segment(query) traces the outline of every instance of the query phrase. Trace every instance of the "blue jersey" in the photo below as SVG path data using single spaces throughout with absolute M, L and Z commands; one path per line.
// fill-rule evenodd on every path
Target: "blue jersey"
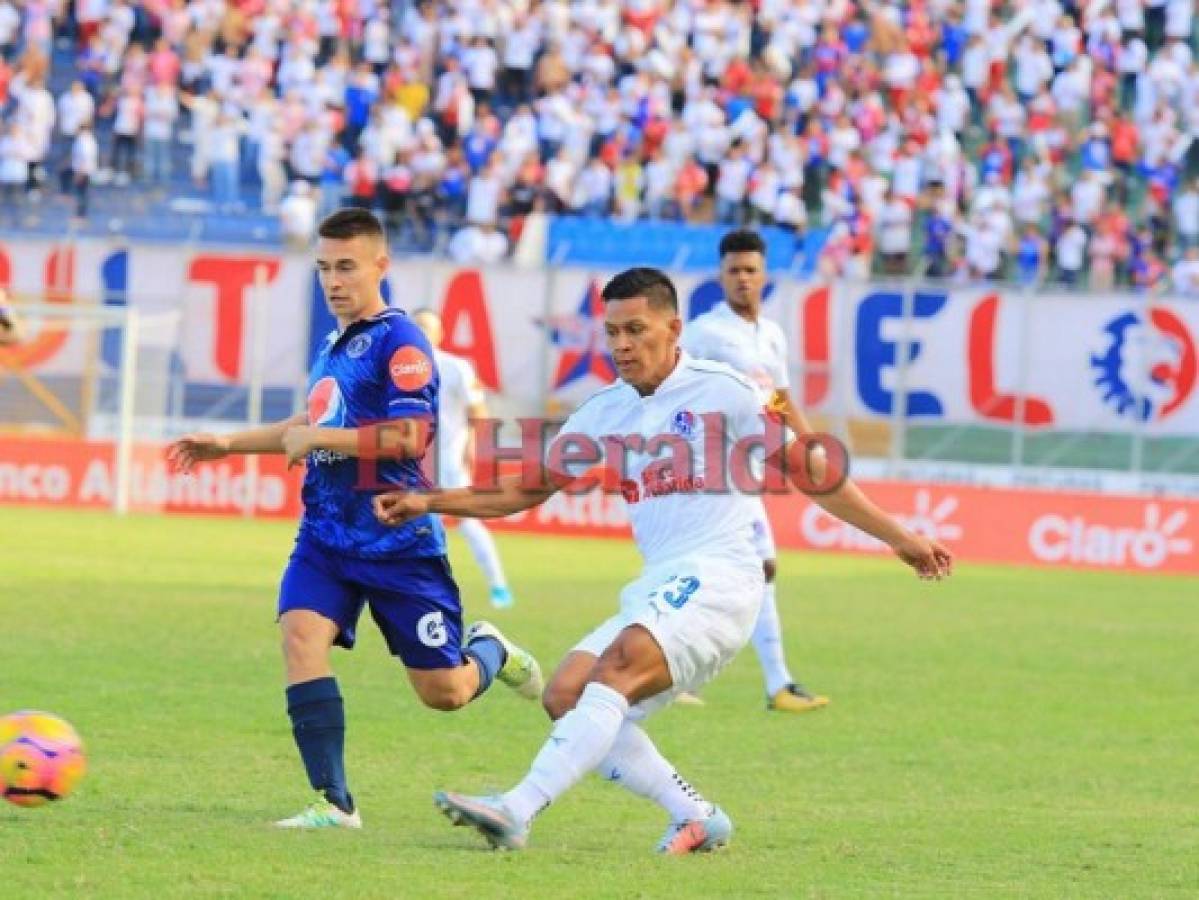
M 430 422 L 429 439 L 431 443 L 438 409 L 439 379 L 429 341 L 404 313 L 390 308 L 370 318 L 353 323 L 342 332 L 330 332 L 319 352 L 310 372 L 307 408 L 310 426 L 352 428 L 403 418 L 420 418 Z M 424 489 L 430 487 L 418 460 L 365 460 L 319 449 L 309 454 L 302 494 L 304 509 L 299 536 L 344 555 L 372 559 L 441 556 L 446 554 L 445 533 L 436 517 L 424 516 L 399 527 L 382 526 L 371 509 L 373 496 L 385 485 Z

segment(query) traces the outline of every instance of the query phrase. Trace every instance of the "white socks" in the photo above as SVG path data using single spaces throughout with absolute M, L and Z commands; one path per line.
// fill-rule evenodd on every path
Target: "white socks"
M 682 822 L 705 818 L 711 813 L 711 807 L 661 754 L 646 733 L 635 723 L 626 719 L 621 728 L 611 749 L 598 766 L 597 773 L 604 778 L 662 806 L 669 813 L 672 822 Z
M 765 585 L 760 612 L 751 639 L 761 665 L 766 685 L 767 696 L 771 697 L 794 681 L 786 663 L 780 623 L 776 605 L 775 586 L 772 582 Z
M 489 586 L 493 588 L 505 588 L 507 584 L 501 561 L 492 535 L 482 521 L 470 518 L 459 519 L 458 527 L 467 542 L 471 552 L 484 574 Z
M 536 756 L 528 774 L 514 789 L 503 795 L 502 801 L 520 822 L 526 823 L 598 765 L 610 752 L 629 710 L 628 702 L 620 693 L 602 684 L 593 682 L 587 685 L 575 708 L 556 722 L 550 737 Z

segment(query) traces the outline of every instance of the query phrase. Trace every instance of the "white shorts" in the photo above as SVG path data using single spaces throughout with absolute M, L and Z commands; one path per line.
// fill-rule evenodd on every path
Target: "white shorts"
M 763 501 L 759 498 L 757 502 L 757 511 L 751 527 L 752 531 L 751 539 L 760 561 L 777 559 L 777 552 L 772 530 Z
M 649 570 L 621 590 L 620 612 L 599 626 L 572 649 L 599 657 L 622 630 L 634 624 L 645 627 L 663 650 L 672 679 L 671 689 L 638 702 L 632 713 L 641 718 L 671 703 L 680 692 L 697 690 L 730 662 L 749 640 L 760 610 L 764 584 L 763 570 L 755 558 L 744 563 L 694 558 Z

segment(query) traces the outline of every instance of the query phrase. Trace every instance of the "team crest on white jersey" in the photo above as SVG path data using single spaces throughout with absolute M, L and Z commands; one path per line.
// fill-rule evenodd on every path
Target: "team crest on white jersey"
M 671 431 L 685 438 L 691 438 L 695 433 L 698 423 L 698 417 L 693 412 L 683 409 L 676 412 L 673 416 L 671 422 Z

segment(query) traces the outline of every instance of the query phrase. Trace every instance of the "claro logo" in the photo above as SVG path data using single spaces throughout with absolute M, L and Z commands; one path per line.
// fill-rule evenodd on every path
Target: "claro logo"
M 803 537 L 813 547 L 828 549 L 883 551 L 888 549 L 886 545 L 856 528 L 833 517 L 816 504 L 812 504 L 801 514 L 800 527 Z M 960 504 L 956 496 L 948 495 L 934 503 L 932 493 L 926 489 L 920 489 L 914 495 L 914 510 L 906 512 L 890 511 L 905 527 L 921 535 L 935 540 L 956 541 L 962 538 L 962 527 L 950 519 Z
M 1028 535 L 1029 547 L 1036 558 L 1045 562 L 1065 562 L 1109 566 L 1122 566 L 1130 561 L 1139 567 L 1150 569 L 1160 567 L 1171 555 L 1192 553 L 1191 539 L 1176 536 L 1187 522 L 1188 512 L 1180 509 L 1163 517 L 1161 506 L 1151 502 L 1144 509 L 1143 524 L 1139 527 L 1089 522 L 1083 515 L 1068 516 L 1056 514 L 1043 515 L 1033 522 Z

